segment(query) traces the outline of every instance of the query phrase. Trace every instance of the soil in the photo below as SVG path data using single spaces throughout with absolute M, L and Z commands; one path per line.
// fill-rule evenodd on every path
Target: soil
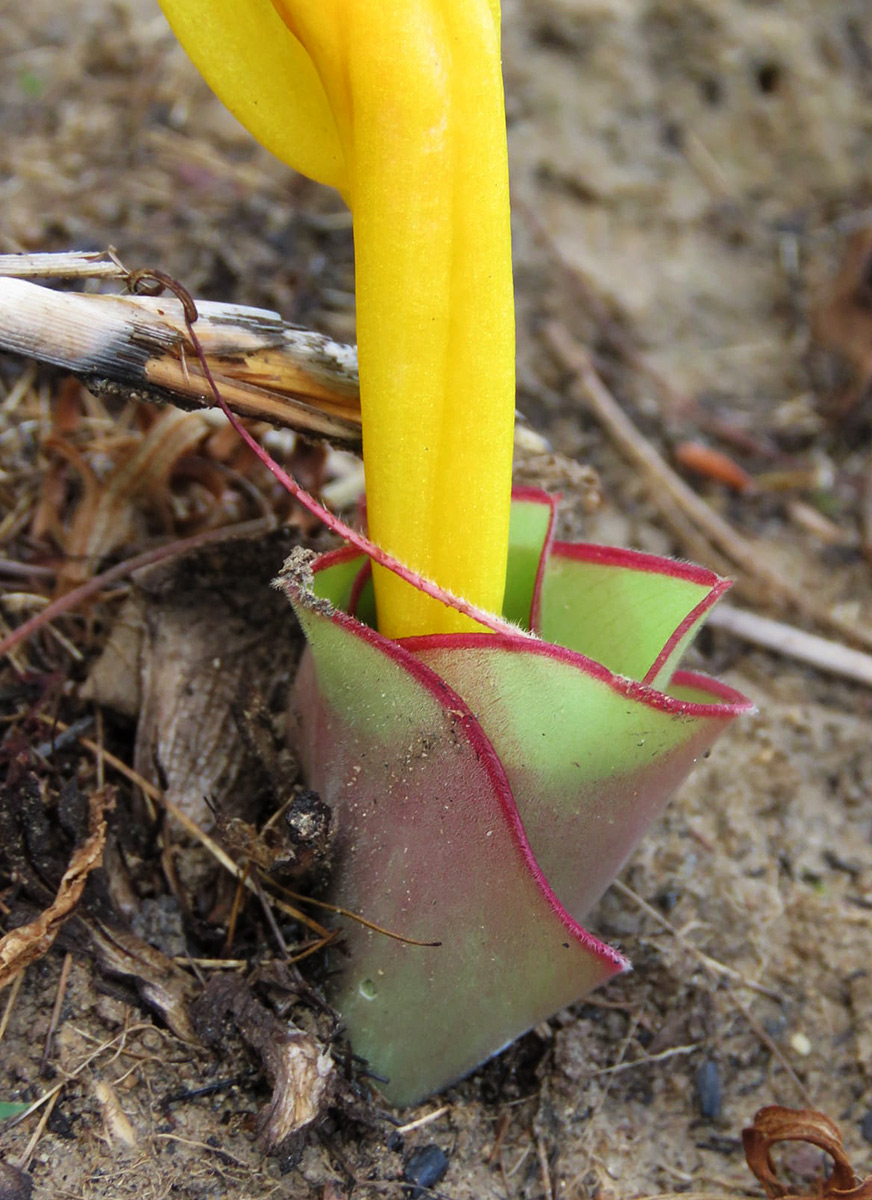
M 443 1096 L 402 1115 L 339 1106 L 306 1144 L 295 1167 L 266 1155 L 256 1139 L 256 1115 L 270 1095 L 258 1061 L 238 1038 L 226 1038 L 221 1057 L 190 1047 L 130 988 L 112 982 L 72 936 L 28 969 L 0 1025 L 0 1101 L 33 1100 L 67 1077 L 44 1127 L 39 1112 L 0 1134 L 0 1152 L 9 1164 L 25 1159 L 36 1198 L 295 1197 L 408 1194 L 402 1175 L 414 1150 L 436 1143 L 449 1165 L 434 1193 L 454 1200 L 625 1197 L 670 1193 L 756 1194 L 741 1151 L 740 1131 L 763 1104 L 819 1107 L 839 1122 L 859 1175 L 872 1170 L 872 747 L 869 691 L 710 631 L 701 638 L 693 661 L 751 695 L 760 711 L 732 729 L 690 779 L 588 923 L 630 955 L 635 970 L 533 1032 Z M 739 494 L 710 479 L 687 477 L 797 592 L 868 629 L 870 428 L 862 378 L 814 340 L 815 315 L 854 233 L 872 220 L 872 20 L 866 0 L 504 0 L 506 81 L 515 208 L 520 410 L 558 453 L 520 463 L 524 477 L 566 490 L 566 525 L 590 538 L 688 557 L 693 551 L 664 519 L 664 501 L 621 455 L 585 407 L 545 336 L 555 321 L 586 347 L 637 426 L 669 459 L 679 441 L 705 441 L 731 454 L 760 484 Z M 199 297 L 261 305 L 343 340 L 354 340 L 351 223 L 336 197 L 297 177 L 257 148 L 200 83 L 150 0 L 0 2 L 1 251 L 116 247 L 128 265 L 161 267 Z M 15 434 L 3 408 L 0 457 L 26 454 L 45 473 L 38 442 L 63 381 L 42 371 L 24 381 L 40 420 Z M 59 626 L 94 658 L 120 600 L 106 602 L 87 637 L 75 619 Z M 565 459 L 597 469 L 603 494 L 598 510 L 572 498 L 581 478 Z M 66 948 L 75 951 L 50 1055 L 40 1067 Z M 53 664 L 81 682 L 86 667 L 53 641 L 29 665 Z M 106 737 L 132 763 L 132 725 L 107 716 Z M 7 398 L 29 367 L 8 357 L 0 381 Z M 807 1187 L 819 1164 L 796 1150 L 788 1165 Z M 0 526 L 19 558 L 27 552 L 19 521 Z M 174 905 L 153 894 L 153 924 Z M 134 800 L 119 776 L 118 804 L 128 813 Z M 431 1114 L 431 1122 L 399 1134 L 394 1126 Z M 71 753 L 60 768 L 69 778 L 84 769 Z M 3 518 L 17 502 L 5 483 Z

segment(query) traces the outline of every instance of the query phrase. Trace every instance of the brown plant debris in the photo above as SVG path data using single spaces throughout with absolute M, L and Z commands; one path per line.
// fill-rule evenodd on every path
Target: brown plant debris
M 30 1200 L 33 1189 L 33 1182 L 30 1175 L 7 1162 L 0 1161 L 0 1200 Z
M 201 415 L 170 410 L 161 414 L 144 437 L 133 439 L 131 450 L 104 480 L 100 480 L 87 461 L 73 445 L 56 436 L 46 440 L 45 447 L 67 459 L 82 478 L 83 492 L 63 541 L 67 559 L 58 575 L 58 590 L 68 590 L 80 584 L 93 573 L 93 567 L 134 534 L 137 503 L 146 500 L 153 505 L 162 501 L 168 478 L 180 458 L 192 450 L 209 432 Z
M 282 1021 L 253 996 L 246 981 L 234 977 L 216 976 L 208 984 L 194 1011 L 197 1027 L 206 1043 L 216 1046 L 220 1043 L 225 1018 L 230 1015 L 243 1039 L 259 1057 L 273 1089 L 272 1099 L 260 1117 L 260 1137 L 268 1153 L 284 1158 L 293 1157 L 300 1144 L 303 1131 L 323 1116 L 333 1097 L 335 1086 L 335 1068 L 330 1052 L 313 1038 L 287 1021 Z
M 866 227 L 855 233 L 848 243 L 836 277 L 826 290 L 814 315 L 812 330 L 823 368 L 824 384 L 829 389 L 828 406 L 833 417 L 845 417 L 861 402 L 872 384 L 872 228 Z
M 860 1183 L 847 1157 L 838 1125 L 823 1113 L 809 1109 L 792 1109 L 772 1104 L 758 1110 L 751 1126 L 743 1130 L 742 1137 L 748 1165 L 771 1200 L 869 1200 L 872 1196 L 872 1175 Z M 829 1174 L 808 1192 L 796 1192 L 791 1185 L 779 1178 L 771 1154 L 772 1147 L 779 1142 L 803 1142 L 819 1148 L 833 1159 L 833 1167 Z
M 93 1091 L 99 1105 L 103 1119 L 104 1132 L 109 1146 L 115 1150 L 132 1150 L 136 1148 L 139 1140 L 127 1114 L 123 1110 L 116 1091 L 107 1080 L 99 1079 L 93 1082 Z
M 327 864 L 331 847 L 332 811 L 314 791 L 300 787 L 283 807 L 279 821 L 267 825 L 261 830 L 238 818 L 228 818 L 216 812 L 217 831 L 223 843 L 236 859 L 246 860 L 266 872 L 281 877 L 300 878 Z
M 199 1039 L 189 1016 L 189 1008 L 199 989 L 198 985 L 168 957 L 136 935 L 118 927 L 110 927 L 96 922 L 88 924 L 92 947 L 101 969 L 109 974 L 132 979 L 144 1003 L 159 1013 L 171 1030 L 181 1041 L 191 1044 L 199 1044 Z
M 62 925 L 75 909 L 82 894 L 89 874 L 101 865 L 106 838 L 106 814 L 114 807 L 115 790 L 109 786 L 93 792 L 89 802 L 89 833 L 87 839 L 75 850 L 52 903 L 36 919 L 9 932 L 0 941 L 0 988 L 5 987 L 28 965 L 44 955 L 52 945 Z
M 268 586 L 288 548 L 288 531 L 278 531 L 265 539 L 242 540 L 220 548 L 211 547 L 138 574 L 136 587 L 82 694 L 138 718 L 134 769 L 147 780 L 161 787 L 167 798 L 201 826 L 213 825 L 210 804 L 230 817 L 250 817 L 253 794 L 251 782 L 264 782 L 232 711 L 238 698 L 247 694 L 253 679 L 269 703 L 291 673 L 300 645 L 298 632 L 284 601 Z

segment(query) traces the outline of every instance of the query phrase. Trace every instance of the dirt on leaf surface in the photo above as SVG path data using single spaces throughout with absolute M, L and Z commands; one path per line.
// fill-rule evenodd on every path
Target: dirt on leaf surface
M 337 1106 L 291 1165 L 262 1153 L 257 1116 L 271 1096 L 261 1063 L 231 1030 L 219 1053 L 178 1039 L 129 984 L 100 972 L 75 928 L 26 973 L 0 1025 L 0 1101 L 34 1100 L 63 1081 L 54 1101 L 0 1137 L 6 1162 L 26 1160 L 37 1198 L 328 1197 L 409 1194 L 402 1177 L 414 1151 L 434 1143 L 447 1155 L 447 1171 L 432 1193 L 460 1200 L 753 1192 L 739 1133 L 762 1104 L 814 1105 L 839 1121 L 859 1172 L 872 1158 L 872 693 L 712 631 L 701 636 L 693 661 L 751 695 L 760 712 L 732 729 L 690 779 L 588 923 L 631 956 L 635 970 L 528 1035 L 457 1087 L 411 1113 L 389 1114 Z M 865 383 L 850 378 L 851 363 L 812 342 L 814 316 L 852 236 L 872 219 L 872 20 L 866 0 L 798 0 L 788 5 L 728 0 L 505 0 L 505 69 L 514 191 L 519 330 L 519 407 L 557 453 L 526 456 L 520 475 L 566 493 L 565 526 L 572 534 L 690 558 L 695 552 L 665 519 L 663 499 L 620 454 L 580 401 L 547 333 L 556 325 L 583 344 L 636 424 L 668 457 L 678 441 L 701 441 L 730 453 L 758 483 L 740 495 L 698 476 L 691 481 L 792 587 L 838 616 L 870 628 L 870 423 Z M 261 305 L 343 340 L 354 340 L 351 223 L 337 198 L 298 178 L 257 148 L 196 77 L 152 2 L 128 0 L 7 1 L 0 5 L 1 251 L 116 247 L 128 265 L 161 267 L 199 297 Z M 52 483 L 37 445 L 64 382 L 12 358 L 1 361 L 0 456 L 4 553 L 21 558 L 39 489 Z M 181 924 L 174 896 L 159 887 L 133 830 L 124 849 L 150 904 L 140 935 L 176 954 Z M 82 681 L 86 665 L 70 658 L 67 640 L 43 639 L 23 663 Z M 57 757 L 52 786 L 68 785 L 94 766 L 72 745 Z M 132 763 L 132 726 L 107 716 L 106 742 Z M 50 1052 L 40 1063 L 66 950 L 70 973 Z M 102 607 L 85 650 L 93 660 L 121 599 Z M 604 497 L 594 513 L 587 478 L 559 456 L 597 469 Z M 2 619 L 16 622 L 15 578 L 3 580 Z M 116 777 L 118 811 L 134 812 L 132 788 Z M 810 1181 L 818 1165 L 796 1153 L 792 1169 Z M 176 845 L 176 874 L 199 878 Z M 432 1112 L 435 1119 L 403 1133 L 395 1128 Z M 35 416 L 18 425 L 9 397 Z M 768 615 L 797 619 L 783 603 Z

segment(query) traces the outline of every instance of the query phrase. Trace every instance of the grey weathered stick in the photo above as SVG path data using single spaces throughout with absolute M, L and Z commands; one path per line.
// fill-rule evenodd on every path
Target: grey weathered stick
M 0 256 L 0 347 L 68 370 L 85 380 L 90 388 L 194 409 L 215 406 L 211 389 L 189 344 L 182 306 L 173 296 L 89 295 L 56 291 L 8 274 L 11 258 L 23 273 L 23 256 Z M 239 415 L 290 428 L 347 449 L 360 448 L 360 416 L 356 350 L 315 333 L 286 324 L 274 311 L 199 301 L 196 331 L 211 371 L 229 407 Z M 75 262 L 62 269 L 57 260 L 76 257 L 68 255 L 29 256 L 30 274 L 76 275 Z
M 722 629 L 743 640 L 752 643 L 772 652 L 812 666 L 826 673 L 837 675 L 849 680 L 872 686 L 872 655 L 805 631 L 783 622 L 721 603 L 707 617 L 708 626 Z

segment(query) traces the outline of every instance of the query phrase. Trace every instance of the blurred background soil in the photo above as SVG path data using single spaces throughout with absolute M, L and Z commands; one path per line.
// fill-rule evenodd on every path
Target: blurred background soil
M 693 662 L 747 692 L 759 704 L 699 767 L 588 923 L 630 955 L 636 970 L 538 1029 L 447 1094 L 398 1119 L 403 1123 L 445 1107 L 429 1124 L 400 1134 L 382 1117 L 366 1125 L 334 1113 L 287 1174 L 255 1144 L 252 1118 L 269 1093 L 241 1046 L 227 1062 L 192 1051 L 137 1005 L 101 990 L 92 962 L 75 957 L 45 1078 L 39 1067 L 63 956 L 58 950 L 29 969 L 1 1030 L 0 1101 L 31 1100 L 74 1071 L 44 1129 L 37 1114 L 0 1136 L 0 1152 L 11 1162 L 26 1156 L 37 1197 L 330 1197 L 404 1194 L 403 1169 L 415 1147 L 435 1142 L 449 1159 L 436 1193 L 453 1199 L 624 1197 L 669 1193 L 753 1194 L 739 1133 L 762 1104 L 816 1105 L 840 1123 L 860 1174 L 872 1168 L 872 693 L 710 630 L 700 640 Z M 726 454 L 757 483 L 740 491 L 705 472 L 685 476 L 738 533 L 757 540 L 760 561 L 836 620 L 870 630 L 871 466 L 872 318 L 864 315 L 863 231 L 872 228 L 872 16 L 864 0 L 504 0 L 506 81 L 515 212 L 520 411 L 557 453 L 599 471 L 603 498 L 596 512 L 573 496 L 573 470 L 544 453 L 523 460 L 524 480 L 563 485 L 567 526 L 591 539 L 697 558 L 662 496 L 592 417 L 566 359 L 553 351 L 555 329 L 585 348 L 638 429 L 681 471 L 687 440 Z M 343 340 L 354 340 L 351 223 L 338 198 L 297 177 L 254 145 L 195 75 L 151 0 L 0 3 L 0 252 L 116 248 L 126 265 L 161 267 L 199 297 L 255 304 Z M 38 412 L 29 431 L 0 415 L 0 472 L 29 438 L 33 460 L 61 379 L 43 371 L 29 378 Z M 795 622 L 808 616 L 736 568 L 744 606 Z M 8 397 L 28 366 L 4 358 L 0 386 Z M 857 289 L 833 291 L 841 264 L 853 253 Z M 789 1167 L 807 1183 L 818 1163 L 795 1151 Z M 219 1089 L 168 1107 L 165 1098 L 213 1082 Z

